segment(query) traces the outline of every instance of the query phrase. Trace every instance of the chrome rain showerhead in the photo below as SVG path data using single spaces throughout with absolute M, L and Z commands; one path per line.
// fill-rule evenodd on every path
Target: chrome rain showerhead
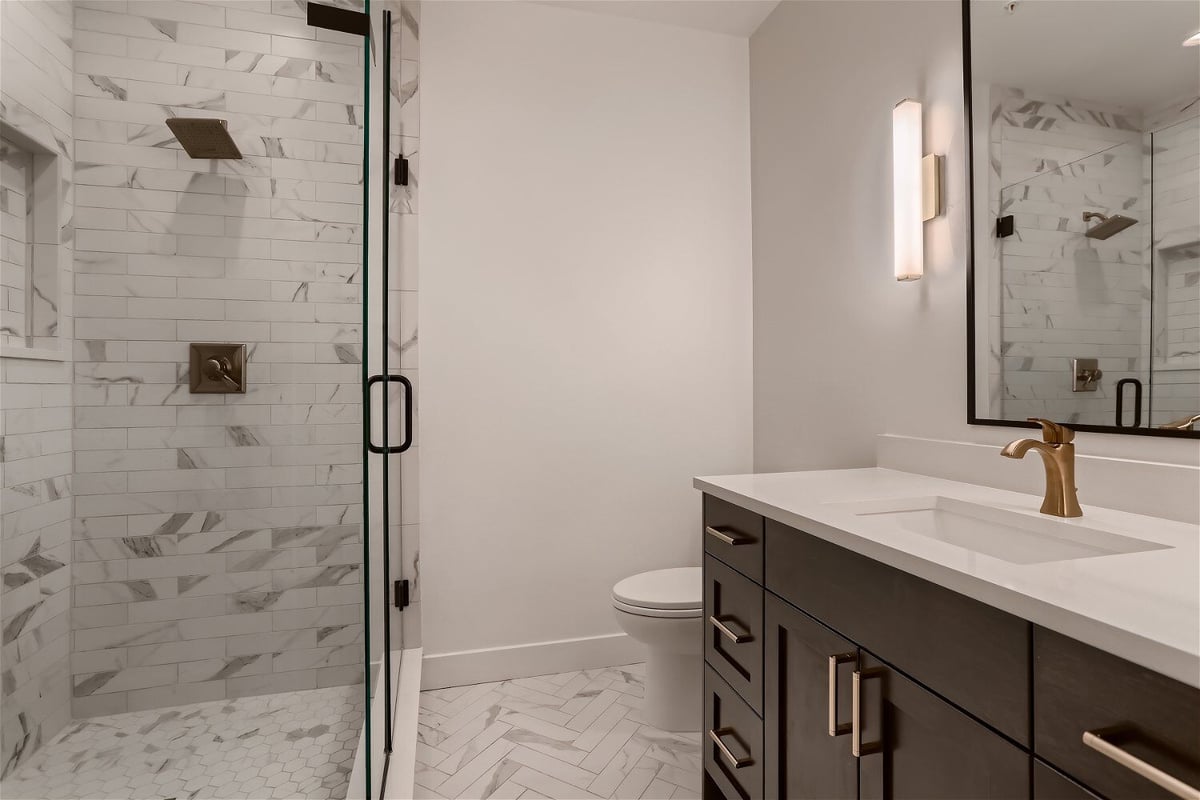
M 194 118 L 175 117 L 166 119 L 166 124 L 190 157 L 196 159 L 242 159 L 242 154 L 228 133 L 226 120 L 213 118 Z
M 1099 224 L 1085 231 L 1085 237 L 1101 240 L 1105 240 L 1119 232 L 1137 223 L 1138 220 L 1119 214 L 1107 216 L 1098 212 L 1084 212 L 1082 218 L 1086 223 L 1094 219 L 1100 220 Z

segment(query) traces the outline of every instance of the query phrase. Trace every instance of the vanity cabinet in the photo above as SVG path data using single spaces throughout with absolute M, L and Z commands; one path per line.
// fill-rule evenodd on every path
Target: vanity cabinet
M 1085 730 L 1187 785 L 1200 786 L 1200 691 L 865 556 L 729 503 L 705 496 L 705 727 L 704 740 L 705 798 L 795 800 L 963 800 L 1148 800 L 1175 796 L 1117 758 L 1083 744 Z M 710 533 L 719 520 L 723 534 L 735 526 L 747 543 L 733 546 Z

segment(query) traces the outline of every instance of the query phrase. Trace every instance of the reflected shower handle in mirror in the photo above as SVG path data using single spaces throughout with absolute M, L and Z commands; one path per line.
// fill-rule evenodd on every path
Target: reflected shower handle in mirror
M 1142 412 L 1143 385 L 1141 381 L 1135 378 L 1125 378 L 1117 382 L 1116 389 L 1115 424 L 1117 428 L 1137 428 L 1141 426 Z M 1134 385 L 1134 417 L 1132 425 L 1124 425 L 1124 405 L 1125 389 L 1127 385 Z

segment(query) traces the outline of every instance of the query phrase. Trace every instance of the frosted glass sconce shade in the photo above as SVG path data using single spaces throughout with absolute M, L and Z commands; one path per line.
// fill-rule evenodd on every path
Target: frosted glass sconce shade
M 922 277 L 924 260 L 923 237 L 923 222 L 942 214 L 941 181 L 942 158 L 936 155 L 924 156 L 922 137 L 922 107 L 920 102 L 906 98 L 893 109 L 893 167 L 894 173 L 893 200 L 894 266 L 896 280 L 911 281 Z

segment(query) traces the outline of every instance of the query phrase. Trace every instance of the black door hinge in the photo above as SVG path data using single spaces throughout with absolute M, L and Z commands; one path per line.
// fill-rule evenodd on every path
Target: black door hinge
M 997 238 L 1004 238 L 1012 235 L 1015 230 L 1014 219 L 1013 215 L 1008 215 L 998 217 L 996 231 Z
M 409 160 L 402 156 L 395 159 L 394 166 L 394 180 L 396 185 L 405 186 L 409 186 Z
M 314 2 L 308 2 L 307 7 L 306 23 L 311 26 L 355 35 L 370 36 L 370 18 L 367 13 Z
M 410 605 L 410 584 L 408 580 L 396 580 L 394 583 L 394 604 L 396 608 L 402 610 Z

